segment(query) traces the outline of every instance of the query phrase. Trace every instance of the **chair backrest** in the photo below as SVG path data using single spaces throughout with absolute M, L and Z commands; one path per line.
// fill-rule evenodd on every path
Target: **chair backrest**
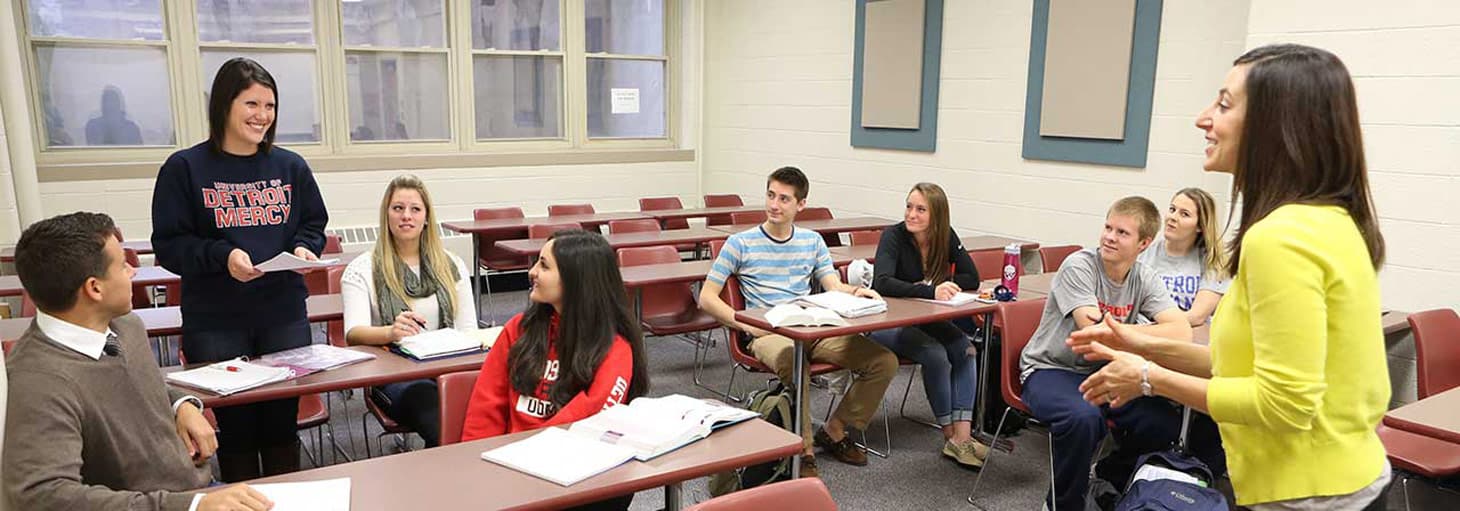
M 996 312 L 1001 318 L 1002 324 L 1001 343 L 1001 391 L 1006 404 L 1028 414 L 1029 410 L 1022 400 L 1022 385 L 1020 381 L 1019 359 L 1024 348 L 1028 344 L 1039 325 L 1046 300 L 1041 298 L 998 303 Z
M 533 224 L 529 226 L 528 233 L 529 239 L 545 239 L 554 233 L 563 230 L 573 230 L 582 228 L 581 224 L 574 222 L 563 222 L 557 223 Z
M 140 255 L 135 249 L 129 248 L 123 248 L 125 263 L 134 268 L 140 267 Z
M 679 254 L 672 246 L 662 245 L 657 246 L 625 248 L 619 249 L 617 253 L 620 267 L 667 263 L 676 263 L 681 261 Z
M 720 252 L 724 245 L 725 240 L 721 239 L 719 240 L 713 240 L 709 242 L 709 256 L 711 260 L 717 259 Z
M 882 230 L 868 230 L 866 231 L 855 231 L 850 233 L 850 243 L 853 246 L 868 245 L 876 245 L 880 242 L 880 238 L 882 234 Z
M 348 345 L 345 334 L 343 320 L 328 321 L 326 325 L 327 340 L 330 345 L 340 347 L 344 347 Z M 326 273 L 327 277 L 327 289 L 330 294 L 338 294 L 342 293 L 342 276 L 346 266 L 336 266 L 328 269 Z M 359 257 L 370 257 L 370 254 L 364 254 Z
M 144 285 L 133 285 L 133 308 L 149 308 L 154 306 L 151 295 L 148 291 L 148 286 Z M 140 257 L 137 251 L 131 248 L 124 248 L 124 259 L 126 264 L 134 268 L 140 267 Z
M 447 445 L 460 442 L 467 408 L 480 371 L 473 370 L 446 374 L 438 378 L 439 395 L 440 445 Z
M 639 199 L 640 211 L 654 211 L 683 209 L 682 203 L 678 197 L 654 197 Z M 688 224 L 687 219 L 680 218 L 666 220 L 663 225 L 663 229 L 688 229 Z
M 1460 386 L 1460 318 L 1453 309 L 1435 309 L 1412 314 L 1407 318 L 1413 332 L 1417 358 L 1417 391 L 1419 400 Z
M 479 264 L 487 264 L 491 266 L 526 266 L 530 263 L 528 257 L 518 256 L 496 246 L 497 241 L 507 239 L 521 238 L 521 231 L 517 231 L 517 233 L 506 235 L 484 233 L 473 237 L 478 241 Z M 521 218 L 525 217 L 520 207 L 504 207 L 502 208 L 482 208 L 473 210 L 473 218 L 478 221 L 494 219 Z
M 744 511 L 768 509 L 793 509 L 801 511 L 835 511 L 838 507 L 820 478 L 801 478 L 793 480 L 783 481 L 739 491 L 708 500 L 690 507 L 687 511 Z
M 1077 245 L 1062 245 L 1064 246 L 1040 247 L 1039 252 L 1041 257 L 1043 272 L 1048 273 L 1052 273 L 1057 272 L 1062 263 L 1069 255 L 1082 249 L 1082 247 Z
M 706 207 L 726 207 L 743 206 L 743 200 L 739 195 L 733 194 L 706 194 L 704 197 L 704 203 Z
M 968 252 L 981 279 L 1001 278 L 1002 274 L 1003 259 L 1004 255 L 1002 249 L 988 249 Z
M 833 219 L 831 211 L 827 207 L 809 207 L 804 209 L 796 215 L 796 221 L 829 220 Z
M 474 220 L 483 220 L 513 218 L 525 218 L 521 207 L 503 207 L 501 208 L 482 208 L 474 209 L 473 214 Z
M 739 212 L 731 214 L 732 224 L 737 225 L 742 225 L 763 223 L 768 219 L 767 214 L 763 211 L 754 211 L 750 212 Z
M 34 317 L 36 314 L 36 305 L 26 292 L 22 291 L 21 311 L 18 317 Z
M 640 219 L 614 220 L 609 222 L 609 230 L 610 234 L 630 233 L 641 232 L 661 232 L 661 227 L 656 219 Z
M 661 284 L 645 286 L 638 290 L 641 316 L 645 318 L 669 315 L 681 317 L 693 314 L 698 307 L 697 301 L 690 282 Z M 618 250 L 618 260 L 620 267 L 668 263 L 676 263 L 681 261 L 679 254 L 675 247 L 667 245 L 660 246 L 625 248 Z
M 342 242 L 338 235 L 326 235 L 326 242 L 323 249 L 323 254 L 332 254 L 343 253 Z
M 548 206 L 548 216 L 558 216 L 588 214 L 596 213 L 593 204 L 557 204 Z

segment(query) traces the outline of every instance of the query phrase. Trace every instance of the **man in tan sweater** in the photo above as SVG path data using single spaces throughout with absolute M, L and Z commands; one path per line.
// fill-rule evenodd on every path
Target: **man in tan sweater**
M 215 433 L 201 413 L 201 401 L 166 387 L 152 358 L 144 325 L 131 311 L 131 278 L 135 270 L 126 264 L 112 220 L 103 214 L 75 213 L 45 220 L 26 228 L 16 248 L 16 270 L 25 289 L 37 306 L 36 319 L 14 348 L 7 362 L 9 381 L 3 460 L 3 489 L 10 508 L 29 510 L 119 509 L 192 510 L 266 510 L 273 502 L 242 483 L 209 493 L 194 493 L 212 482 L 207 462 L 217 448 Z

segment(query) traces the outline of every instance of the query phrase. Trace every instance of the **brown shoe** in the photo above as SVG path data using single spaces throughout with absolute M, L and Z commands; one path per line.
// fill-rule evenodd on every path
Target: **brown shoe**
M 815 455 L 802 455 L 801 457 L 800 478 L 819 478 L 819 471 L 817 467 Z
M 814 444 L 830 452 L 833 457 L 841 462 L 856 466 L 864 466 L 868 464 L 868 459 L 864 451 L 852 441 L 849 430 L 840 441 L 833 441 L 824 428 L 818 428 L 814 438 Z

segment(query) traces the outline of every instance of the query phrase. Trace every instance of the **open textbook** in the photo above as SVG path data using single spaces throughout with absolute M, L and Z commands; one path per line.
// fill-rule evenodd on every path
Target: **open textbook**
M 395 343 L 393 350 L 405 356 L 419 360 L 427 360 L 473 352 L 490 348 L 504 327 L 494 327 L 486 329 L 461 330 L 446 328 L 428 331 L 406 337 Z
M 482 453 L 483 459 L 562 485 L 567 486 L 615 467 L 631 459 L 646 461 L 706 437 L 715 429 L 756 417 L 755 412 L 681 395 L 672 395 L 659 398 L 638 398 L 628 405 L 615 406 L 565 428 L 548 428 L 528 438 Z
M 845 326 L 849 324 L 841 316 L 829 309 L 818 307 L 805 307 L 792 303 L 785 303 L 774 307 L 765 313 L 765 317 L 774 329 L 784 326 Z

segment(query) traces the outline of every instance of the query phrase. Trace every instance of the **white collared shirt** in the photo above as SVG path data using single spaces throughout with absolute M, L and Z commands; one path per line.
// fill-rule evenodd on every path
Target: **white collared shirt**
M 37 310 L 35 318 L 36 325 L 46 337 L 65 347 L 96 360 L 100 360 L 107 338 L 116 335 L 109 327 L 104 333 L 70 323 Z

